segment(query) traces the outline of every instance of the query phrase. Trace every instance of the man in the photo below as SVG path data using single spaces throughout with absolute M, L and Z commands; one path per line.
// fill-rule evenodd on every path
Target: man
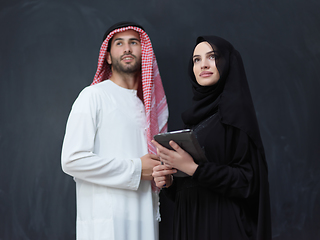
M 62 151 L 62 170 L 75 178 L 76 183 L 77 197 L 77 239 L 90 240 L 90 239 L 143 240 L 158 239 L 158 190 L 154 184 L 152 176 L 152 168 L 160 163 L 151 141 L 154 135 L 160 132 L 165 132 L 167 127 L 168 109 L 156 61 L 149 38 L 141 26 L 134 23 L 125 22 L 114 25 L 106 32 L 104 41 L 101 47 L 97 71 L 92 84 L 80 93 L 73 106 L 68 119 Z

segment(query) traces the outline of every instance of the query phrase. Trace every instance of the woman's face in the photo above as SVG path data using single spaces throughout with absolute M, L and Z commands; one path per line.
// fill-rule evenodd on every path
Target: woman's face
M 208 42 L 201 42 L 195 47 L 193 55 L 193 70 L 196 80 L 200 86 L 210 86 L 216 84 L 220 78 L 220 75 L 218 70 L 216 66 L 216 55 L 211 46 Z

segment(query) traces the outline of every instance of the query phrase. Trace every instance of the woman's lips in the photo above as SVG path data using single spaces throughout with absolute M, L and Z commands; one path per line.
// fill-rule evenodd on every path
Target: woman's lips
M 208 71 L 205 71 L 201 72 L 199 76 L 202 77 L 209 77 L 214 73 L 209 71 Z

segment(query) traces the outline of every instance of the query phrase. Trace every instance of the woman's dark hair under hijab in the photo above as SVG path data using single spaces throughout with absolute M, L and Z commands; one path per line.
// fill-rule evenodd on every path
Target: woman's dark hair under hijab
M 138 24 L 137 24 L 133 22 L 129 22 L 125 21 L 127 22 L 120 22 L 113 25 L 106 31 L 104 35 L 102 43 L 104 41 L 111 32 L 117 29 L 119 29 L 125 27 L 131 26 L 133 27 L 137 27 L 143 30 L 144 30 L 143 27 Z M 108 44 L 107 52 L 110 52 L 111 44 Z M 112 38 L 108 41 L 112 42 Z
M 188 69 L 191 80 L 192 88 L 194 96 L 192 104 L 190 108 L 182 114 L 182 118 L 186 126 L 190 127 L 196 125 L 215 113 L 219 115 L 220 121 L 224 124 L 230 125 L 240 129 L 248 134 L 264 157 L 264 151 L 254 107 L 251 96 L 241 56 L 237 50 L 228 41 L 216 36 L 201 36 L 197 38 L 195 47 L 202 42 L 208 42 L 216 53 L 216 66 L 220 74 L 220 78 L 217 83 L 211 86 L 202 86 L 197 83 L 193 70 L 193 66 L 192 55 L 190 60 Z

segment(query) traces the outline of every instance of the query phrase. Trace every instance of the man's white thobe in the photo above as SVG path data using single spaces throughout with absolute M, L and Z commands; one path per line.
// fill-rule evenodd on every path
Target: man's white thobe
M 86 88 L 80 93 L 73 106 L 68 121 L 62 151 L 62 166 L 64 171 L 75 178 L 77 195 L 77 240 L 149 240 L 158 239 L 158 224 L 156 217 L 158 206 L 158 197 L 151 191 L 151 182 L 141 180 L 141 157 L 148 153 L 146 137 L 146 119 L 144 105 L 137 95 L 137 91 L 123 88 L 114 83 L 110 79 Z

